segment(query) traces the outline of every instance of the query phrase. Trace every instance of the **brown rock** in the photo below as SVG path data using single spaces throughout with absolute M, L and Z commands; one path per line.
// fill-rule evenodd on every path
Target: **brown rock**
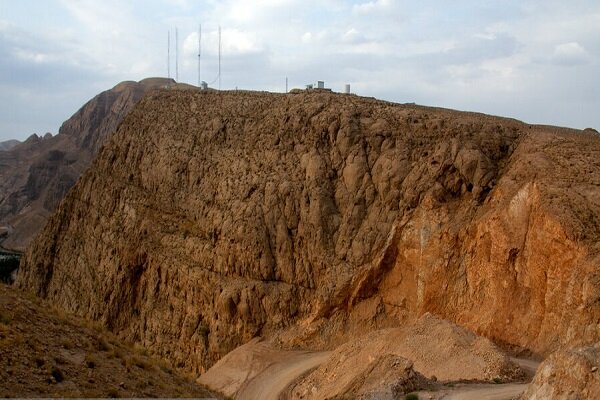
M 171 79 L 151 78 L 136 82 L 123 82 L 93 98 L 62 125 L 58 135 L 53 136 L 49 133 L 41 137 L 34 134 L 23 143 L 9 142 L 4 148 L 0 147 L 0 227 L 10 227 L 7 237 L 1 242 L 4 247 L 22 251 L 44 225 L 48 217 L 56 208 L 64 196 L 91 162 L 109 135 L 113 133 L 122 120 L 147 91 L 175 83 Z
M 600 345 L 596 345 L 560 350 L 553 354 L 540 365 L 533 381 L 520 399 L 525 400 L 547 400 L 595 399 L 600 398 L 600 377 L 595 372 L 600 364 Z
M 495 339 L 546 354 L 563 344 L 598 341 L 600 282 L 597 238 L 600 234 L 600 139 L 596 135 L 550 127 L 530 127 L 514 120 L 323 93 L 284 95 L 246 92 L 213 92 L 157 91 L 144 98 L 127 117 L 91 166 L 60 206 L 24 258 L 18 283 L 68 310 L 98 320 L 127 339 L 143 343 L 177 364 L 198 372 L 257 335 L 276 338 L 286 346 L 329 348 L 369 331 L 405 323 L 428 311 Z

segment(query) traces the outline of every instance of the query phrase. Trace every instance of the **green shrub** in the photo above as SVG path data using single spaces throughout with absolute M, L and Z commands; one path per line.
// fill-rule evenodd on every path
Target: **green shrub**
M 414 393 L 410 393 L 405 396 L 405 400 L 419 400 L 419 398 L 418 394 Z

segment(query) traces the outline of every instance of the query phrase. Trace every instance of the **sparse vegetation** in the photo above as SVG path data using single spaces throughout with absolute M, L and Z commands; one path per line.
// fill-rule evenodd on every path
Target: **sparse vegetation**
M 8 313 L 1 311 L 0 312 L 0 324 L 9 325 L 10 325 L 12 319 L 10 315 Z
M 148 360 L 144 358 L 134 356 L 132 360 L 134 365 L 141 369 L 148 370 L 153 368 L 153 364 Z
M 97 358 L 93 356 L 94 355 L 88 353 L 86 356 L 85 361 L 86 367 L 91 369 L 95 368 L 98 364 Z
M 50 373 L 57 383 L 59 383 L 63 381 L 64 379 L 64 375 L 62 371 L 56 366 L 53 366 L 51 369 Z
M 205 324 L 200 324 L 198 328 L 198 333 L 206 339 L 208 336 L 210 332 L 210 328 Z
M 410 393 L 405 396 L 405 400 L 419 400 L 419 398 L 418 394 L 414 393 Z
M 154 359 L 147 350 L 139 346 L 127 345 L 119 341 L 117 337 L 101 328 L 91 330 L 92 323 L 53 308 L 49 302 L 29 300 L 27 294 L 19 292 L 5 285 L 0 285 L 0 361 L 2 376 L 0 380 L 0 393 L 7 397 L 28 397 L 95 398 L 118 397 L 187 397 L 206 398 L 217 397 L 181 374 L 174 373 L 167 363 Z
M 16 254 L 0 252 L 0 281 L 7 284 L 12 284 L 12 273 L 18 269 L 20 261 L 20 255 Z
M 103 336 L 98 336 L 97 345 L 97 349 L 100 351 L 106 352 L 111 350 L 113 348 Z

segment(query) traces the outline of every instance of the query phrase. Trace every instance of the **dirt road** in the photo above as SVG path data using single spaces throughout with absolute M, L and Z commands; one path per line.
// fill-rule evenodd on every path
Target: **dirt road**
M 268 343 L 255 339 L 246 344 L 239 347 L 228 354 L 197 380 L 199 382 L 237 400 L 254 399 L 278 399 L 281 392 L 301 375 L 324 362 L 331 352 L 298 351 L 282 350 L 271 347 Z
M 531 378 L 534 376 L 540 364 L 540 361 L 538 361 L 530 359 L 511 357 L 511 360 L 521 367 Z
M 448 393 L 443 399 L 446 400 L 508 400 L 513 399 L 520 395 L 527 388 L 528 384 L 485 384 L 483 385 L 471 385 L 471 387 L 461 388 L 455 392 Z
M 278 349 L 259 339 L 255 339 L 229 353 L 201 377 L 198 382 L 238 400 L 254 399 L 275 400 L 284 392 L 286 388 L 302 375 L 326 361 L 331 352 L 296 351 Z M 436 391 L 423 391 L 418 393 L 421 399 L 468 400 L 507 400 L 515 398 L 527 388 L 527 384 L 471 384 L 466 383 L 450 386 L 440 386 Z M 512 359 L 532 376 L 540 363 L 525 359 Z
M 463 384 L 452 387 L 445 387 L 440 390 L 433 392 L 429 392 L 423 391 L 418 393 L 421 399 L 443 400 L 510 400 L 516 398 L 525 391 L 528 385 L 527 383 L 510 383 L 508 384 Z M 511 357 L 511 360 L 520 366 L 527 374 L 529 378 L 532 378 L 540 364 L 539 361 L 528 359 Z
M 235 397 L 240 400 L 251 399 L 277 400 L 285 388 L 304 373 L 312 369 L 317 367 L 326 360 L 330 353 L 328 352 L 290 352 L 288 360 L 281 363 L 277 363 L 272 365 L 257 376 L 246 386 L 241 389 Z

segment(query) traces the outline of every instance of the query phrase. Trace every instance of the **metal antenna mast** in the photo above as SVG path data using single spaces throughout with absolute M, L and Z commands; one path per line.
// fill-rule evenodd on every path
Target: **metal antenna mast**
M 202 86 L 201 85 L 201 24 L 199 24 L 198 37 L 198 87 Z
M 175 61 L 176 75 L 176 79 L 174 79 L 178 82 L 179 81 L 178 74 L 178 30 L 176 27 L 175 32 Z
M 170 29 L 168 32 L 168 39 L 167 59 L 167 63 L 168 77 L 170 80 L 171 75 L 170 74 Z
M 219 57 L 218 64 L 218 70 L 219 86 L 219 90 L 221 90 L 221 26 L 219 26 L 218 34 L 219 36 L 219 40 L 218 59 Z

